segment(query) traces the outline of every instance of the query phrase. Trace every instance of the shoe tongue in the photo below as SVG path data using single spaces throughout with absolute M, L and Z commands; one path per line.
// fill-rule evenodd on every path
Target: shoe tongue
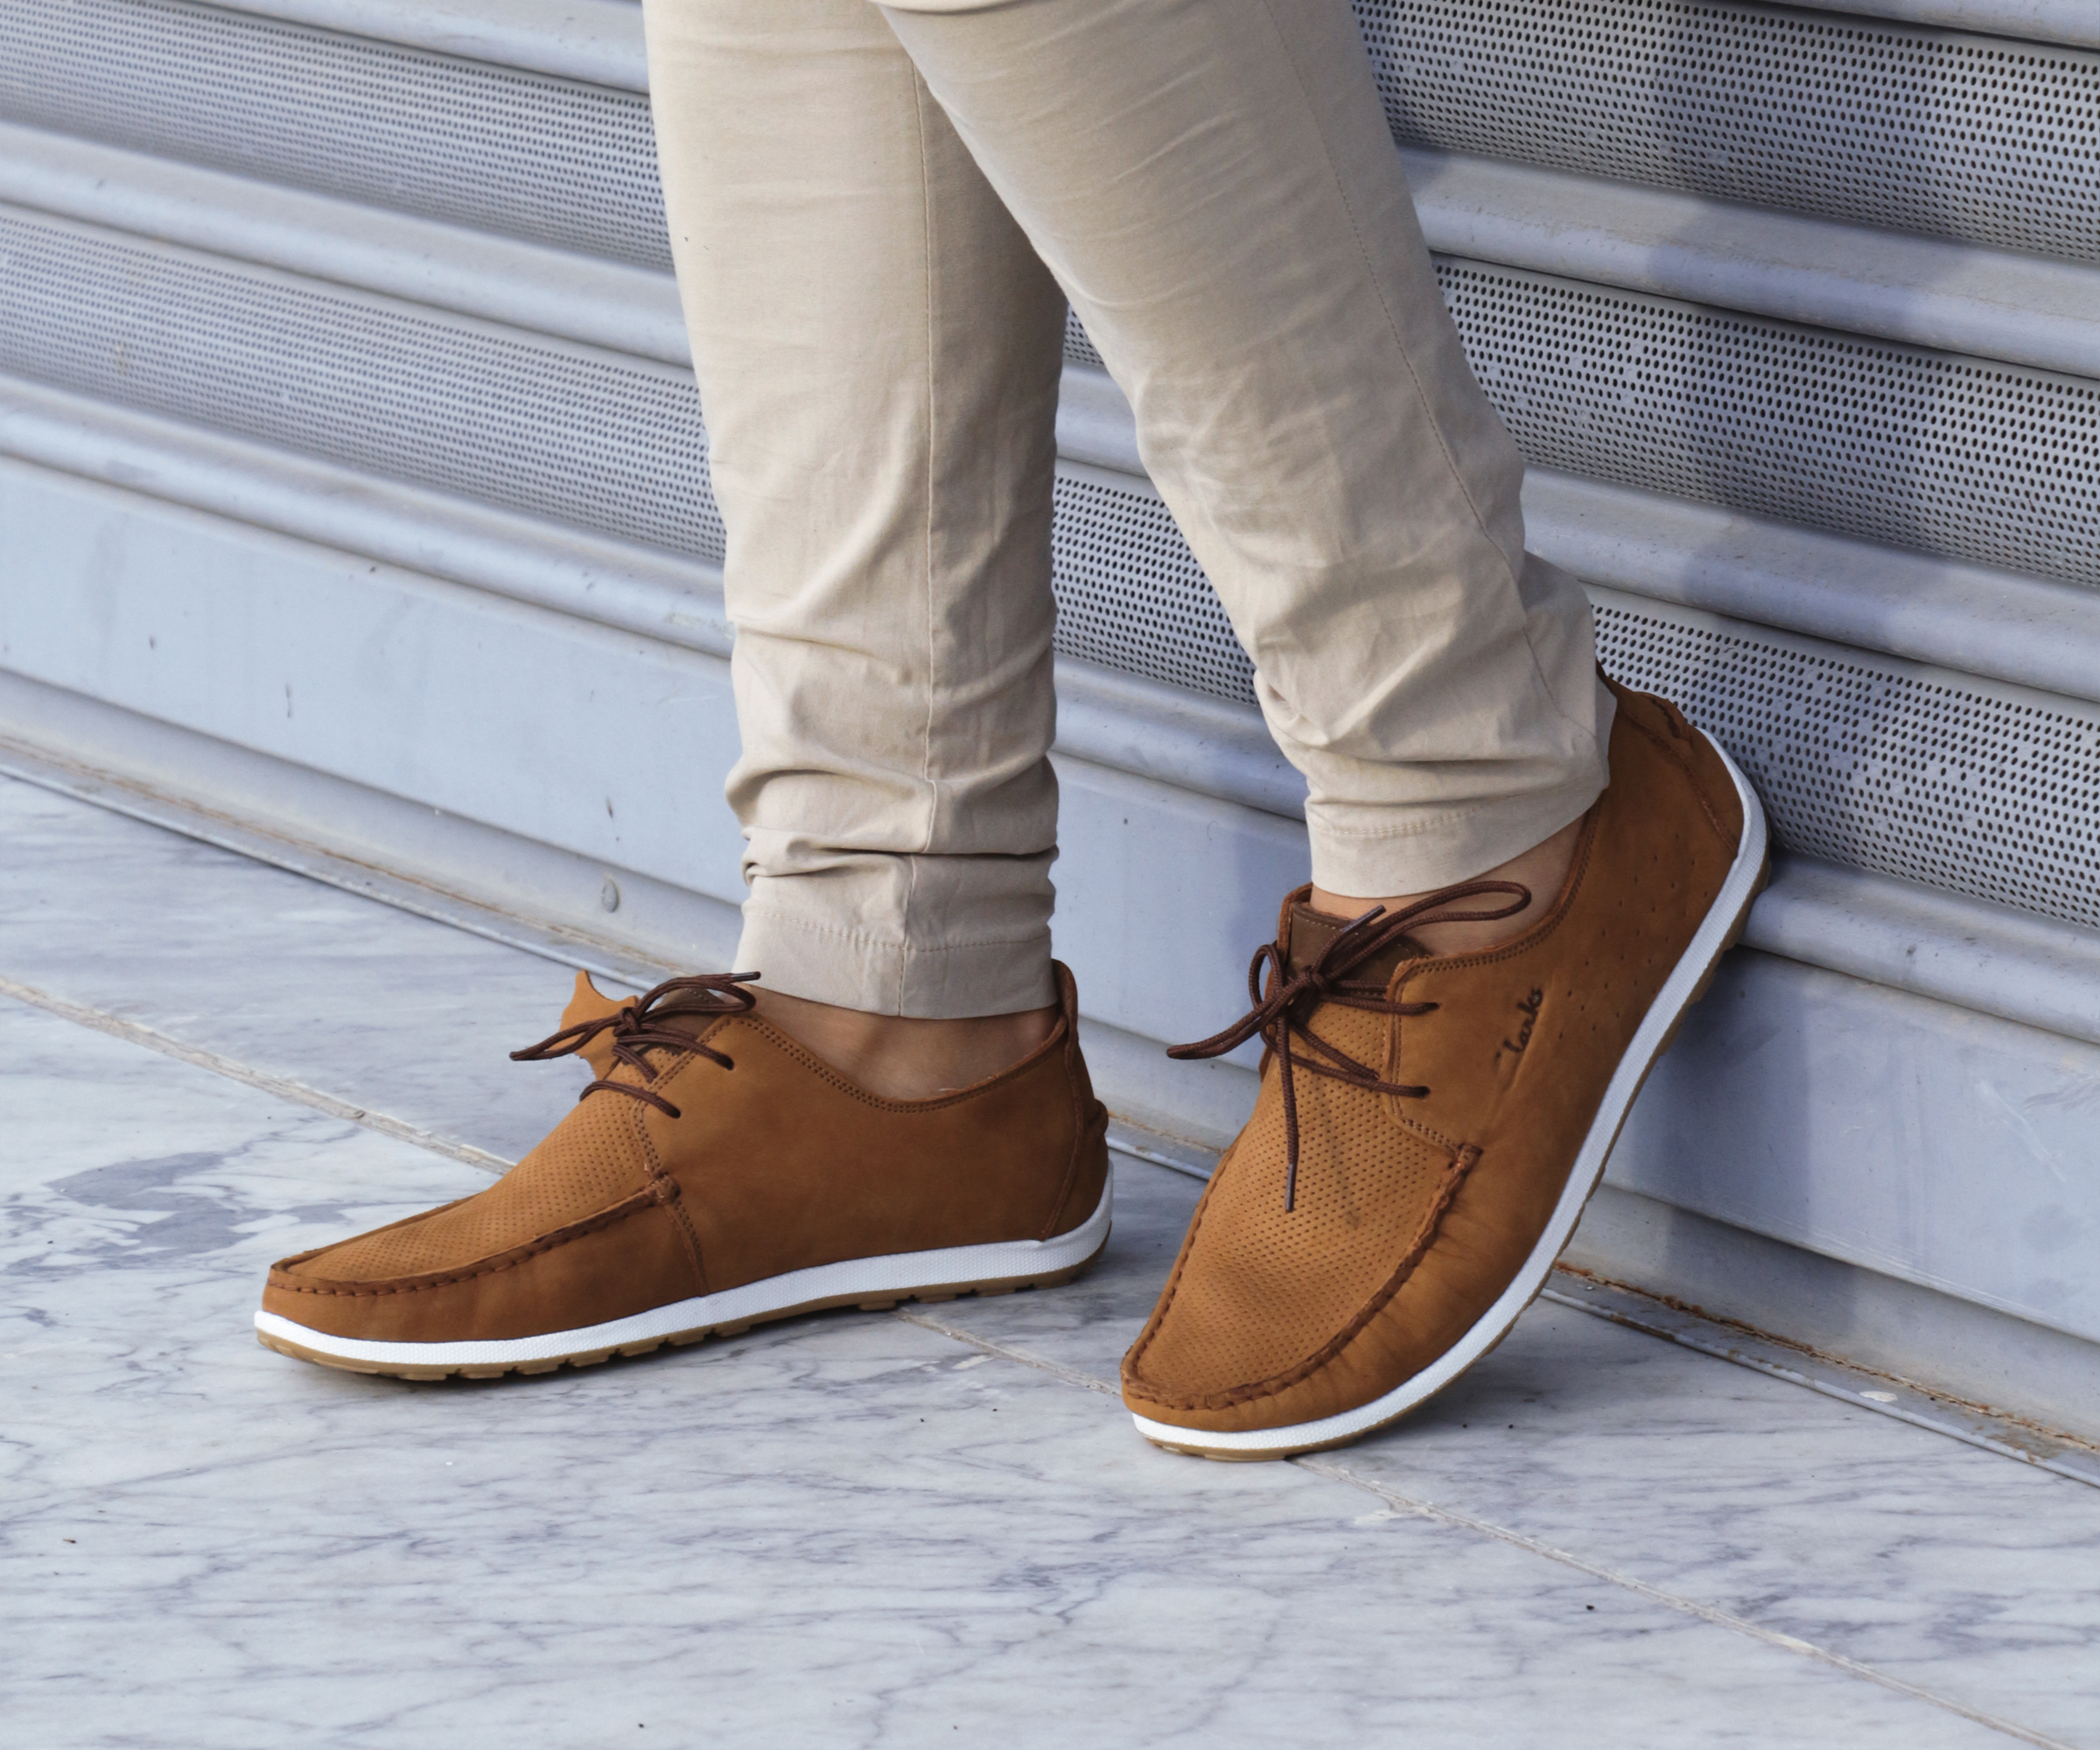
M 671 993 L 651 1011 L 647 1020 L 654 1029 L 699 1035 L 724 1018 L 725 1012 L 718 1006 L 710 1006 L 704 993 L 682 991 Z
M 1292 908 L 1288 948 L 1288 969 L 1293 974 L 1311 965 L 1349 924 L 1352 920 L 1325 914 L 1301 902 Z M 1403 962 L 1424 956 L 1427 951 L 1411 937 L 1402 935 L 1354 966 L 1342 975 L 1350 983 L 1387 984 Z

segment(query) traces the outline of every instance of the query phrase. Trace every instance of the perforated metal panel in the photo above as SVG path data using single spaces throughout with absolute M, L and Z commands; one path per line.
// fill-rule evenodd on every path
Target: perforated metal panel
M 1253 668 L 1213 589 L 1165 506 L 1155 497 L 1098 480 L 1066 475 L 1056 484 L 1053 552 L 1058 606 L 1057 647 L 1064 654 L 1220 697 L 1253 701 Z
M 1743 764 L 1760 789 L 1780 846 L 2100 928 L 2100 705 L 2021 699 L 2006 689 L 1918 676 L 1904 663 L 1782 634 L 1716 628 L 1701 616 L 1669 608 L 1612 605 L 1598 609 L 1600 657 L 1615 677 L 1677 700 Z M 1064 481 L 1060 487 L 1060 647 L 1069 653 L 1223 696 L 1252 699 L 1251 672 L 1205 578 L 1154 500 L 1095 482 Z
M 668 266 L 668 249 L 647 98 L 163 0 L 0 0 L 0 116 L 360 201 L 647 265 Z
M 1400 139 L 2083 260 L 2100 259 L 2100 56 L 1823 14 L 1687 0 L 1356 0 L 1390 122 Z M 0 115 L 165 155 L 647 264 L 668 264 L 646 99 L 168 0 L 0 0 Z
M 1895 664 L 1780 636 L 1709 629 L 1668 612 L 1602 606 L 1597 614 L 1600 660 L 1617 678 L 1672 698 L 1729 749 L 1756 782 L 1782 846 L 2100 928 L 2100 707 L 2044 706 L 2012 701 L 1992 690 L 1917 677 Z
M 2100 584 L 2100 386 L 2086 380 L 1792 325 L 1481 263 L 1439 258 L 1436 270 L 1471 363 L 1530 461 L 1874 540 L 2090 584 Z M 1098 368 L 1098 357 L 1075 319 L 1068 323 L 1067 360 Z
M 2033 369 L 1970 360 L 1474 263 L 1439 261 L 1438 273 L 1476 373 L 1530 461 L 1894 543 L 2089 583 L 2100 582 L 2100 384 Z
M 2082 260 L 2100 259 L 2100 55 L 1816 12 L 1698 0 L 1356 0 L 1395 136 L 1407 141 Z
M 536 514 L 717 560 L 723 531 L 708 483 L 697 394 L 690 378 L 668 369 L 534 342 L 0 215 L 0 370 L 275 443 L 397 479 L 445 488 Z
M 0 369 L 717 561 L 723 532 L 709 492 L 697 394 L 681 373 L 505 334 L 19 218 L 0 218 Z M 1644 619 L 1605 617 L 1606 660 L 1620 672 L 1682 698 L 1749 763 L 1770 794 L 1782 844 L 2081 921 L 2093 921 L 2094 811 L 2100 803 L 2100 748 L 2085 718 L 2040 720 L 1997 702 L 1988 690 L 1922 689 L 1889 665 L 1687 631 L 1662 610 Z M 1251 698 L 1250 668 L 1200 568 L 1157 498 L 1085 471 L 1060 480 L 1054 542 L 1061 650 L 1220 697 Z M 1550 430 L 1615 430 L 1631 454 L 1670 455 L 1670 428 L 1634 424 L 1634 409 L 1670 408 L 1668 374 L 1616 401 L 1607 392 L 1625 377 L 1590 368 L 1555 382 Z M 1865 464 L 1834 448 L 1799 467 L 1816 492 L 1867 480 Z M 2043 502 L 2046 480 L 2023 496 L 2000 486 L 1976 489 L 1978 514 Z M 1576 387 L 1620 424 L 1570 413 Z M 1651 369 L 1667 349 L 1614 341 Z M 1589 304 L 1557 295 L 1549 306 L 1586 312 Z M 1853 382 L 1848 406 L 1875 404 Z M 1756 357 L 1740 334 L 1727 356 Z M 1789 381 L 1768 364 L 1754 381 Z M 1746 430 L 1774 423 L 1741 416 Z
M 707 472 L 704 431 L 696 387 L 682 373 L 556 346 L 120 243 L 0 214 L 0 371 L 310 453 L 384 476 L 436 486 L 719 564 L 724 538 Z M 1159 500 L 1142 491 L 1060 480 L 1054 541 L 1062 650 L 1221 697 L 1251 698 L 1251 669 L 1207 579 Z
M 1481 377 L 1530 454 L 1562 467 L 1882 539 L 2100 584 L 2100 402 L 2094 385 L 1466 262 L 1442 262 L 1443 285 Z M 722 552 L 696 394 L 678 373 L 18 218 L 0 220 L 0 369 L 710 560 Z M 646 110 L 638 100 L 155 0 L 0 0 L 0 109 L 24 120 L 636 262 L 664 258 Z M 1599 622 L 1614 670 L 1680 697 L 1748 764 L 1768 794 L 1783 844 L 2094 925 L 2100 710 L 2038 709 L 1836 650 L 1614 606 Z M 1251 669 L 1194 559 L 1156 497 L 1083 469 L 1060 479 L 1054 550 L 1062 651 L 1216 696 L 1250 698 Z M 1367 8 L 1378 17 L 1640 32 L 1664 12 L 1776 30 L 1785 17 L 1738 6 L 1421 4 Z M 1645 79 L 1601 54 L 1593 65 L 1545 58 L 1491 81 L 1545 138 L 1542 90 L 1566 107 Z M 2074 92 L 2059 119 L 2058 170 L 2079 200 L 2082 115 Z M 2017 79 L 1977 98 L 1980 139 L 2026 101 Z M 1872 130 L 1829 147 L 1877 189 Z M 2048 187 L 2004 195 L 2006 213 L 2068 210 Z M 1641 128 L 1615 122 L 1583 136 L 1633 150 Z M 1718 93 L 1712 137 L 1726 142 L 1740 103 Z M 1837 71 L 1799 84 L 1810 119 Z M 1075 323 L 1067 343 L 1074 362 L 1099 364 Z M 1743 79 L 1780 77 L 1733 48 Z M 1804 42 L 1796 18 L 1774 41 Z
M 1064 354 L 1068 362 L 1096 370 L 1104 369 L 1103 361 L 1076 315 L 1068 312 L 1064 344 Z

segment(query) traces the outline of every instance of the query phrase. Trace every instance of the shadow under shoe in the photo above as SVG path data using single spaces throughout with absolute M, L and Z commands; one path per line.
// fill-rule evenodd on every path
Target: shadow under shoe
M 260 1340 L 280 1352 L 339 1368 L 414 1378 L 544 1371 L 685 1342 L 807 1311 L 1050 1285 L 1078 1276 L 1106 1245 L 1110 1217 L 1105 1110 L 1095 1097 L 1078 1043 L 1074 980 L 1056 967 L 1062 1014 L 1048 1040 L 1010 1068 L 963 1090 L 916 1102 L 871 1095 L 760 1016 L 733 975 L 671 980 L 637 999 L 606 999 L 581 977 L 563 1031 L 519 1057 L 583 1054 L 597 1073 L 575 1110 L 504 1178 L 476 1195 L 273 1265 L 256 1320 Z
M 1488 950 L 1432 957 L 1406 930 L 1512 888 L 1507 883 L 1463 883 L 1394 916 L 1345 921 L 1311 911 L 1303 888 L 1284 902 L 1265 989 L 1239 1026 L 1186 1053 L 1213 1053 L 1258 1034 L 1267 1045 L 1256 1113 L 1219 1165 L 1152 1316 L 1123 1364 L 1124 1398 L 1145 1437 L 1173 1449 L 1221 1458 L 1272 1458 L 1347 1442 L 1405 1413 L 1491 1350 L 1536 1293 L 1572 1232 L 1642 1082 L 1740 931 L 1766 875 L 1766 831 L 1755 793 L 1725 755 L 1666 701 L 1618 688 L 1608 787 L 1586 817 L 1571 870 L 1555 905 L 1529 932 Z

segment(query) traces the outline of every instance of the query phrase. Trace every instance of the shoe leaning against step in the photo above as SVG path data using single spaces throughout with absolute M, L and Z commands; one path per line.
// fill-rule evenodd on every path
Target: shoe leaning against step
M 474 1196 L 273 1265 L 255 1322 L 261 1341 L 281 1353 L 340 1368 L 418 1379 L 539 1372 L 679 1344 L 805 1312 L 1055 1285 L 1086 1270 L 1106 1244 L 1111 1219 L 1104 1110 L 1095 1098 L 1076 1038 L 1076 991 L 1064 967 L 1055 969 L 1063 1012 L 1050 1038 L 1012 1068 L 961 1091 L 922 1101 L 885 1100 L 859 1088 L 755 1012 L 745 974 L 672 979 L 637 999 L 612 1002 L 581 976 L 562 1031 L 520 1057 L 584 1054 L 598 1075 L 564 1121 L 502 1179 Z
M 1145 1438 L 1176 1451 L 1222 1459 L 1276 1458 L 1345 1443 L 1402 1416 L 1449 1383 L 1496 1345 L 1538 1292 L 1572 1232 L 1642 1082 L 1734 941 L 1766 877 L 1766 826 L 1757 797 L 1733 762 L 1668 702 L 1618 688 L 1608 787 L 1585 819 L 1571 872 L 1551 911 L 1520 937 L 1474 954 L 1429 956 L 1407 932 L 1440 916 L 1497 910 L 1522 889 L 1490 881 L 1451 887 L 1396 915 L 1341 920 L 1310 910 L 1304 888 L 1285 900 L 1256 1006 L 1236 1027 L 1179 1054 L 1215 1055 L 1257 1035 L 1267 1046 L 1256 1111 L 1213 1175 L 1154 1312 L 1123 1363 L 1123 1396 Z

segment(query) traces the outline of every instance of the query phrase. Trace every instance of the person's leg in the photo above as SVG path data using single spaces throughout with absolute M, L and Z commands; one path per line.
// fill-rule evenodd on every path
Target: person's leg
M 832 1028 L 834 1050 L 902 1034 L 967 1041 L 968 1030 L 897 1029 L 821 1013 L 942 1020 L 1026 1013 L 1053 1004 L 1048 931 L 1056 809 L 1049 536 L 1063 298 L 875 10 L 855 0 L 651 0 L 646 15 L 662 184 L 728 544 L 724 571 L 742 750 L 728 792 L 746 834 L 745 927 L 737 964 L 760 968 L 787 1024 Z
M 991 9 L 888 10 L 891 24 L 1067 294 L 1134 409 L 1143 458 L 1255 661 L 1259 701 L 1282 749 L 1307 775 L 1313 881 L 1326 894 L 1373 898 L 1433 889 L 1517 858 L 1581 816 L 1602 788 L 1611 699 L 1596 678 L 1590 607 L 1574 582 L 1523 551 L 1521 457 L 1474 378 L 1441 299 L 1347 0 L 1024 0 Z
M 1063 299 L 955 137 L 877 12 L 854 0 L 650 0 L 647 13 L 667 201 L 729 541 L 727 582 L 743 750 L 730 790 L 748 832 L 752 893 L 739 960 L 763 981 L 718 973 L 669 981 L 638 999 L 608 1001 L 581 981 L 561 1031 L 522 1056 L 584 1054 L 598 1074 L 569 1117 L 495 1186 L 458 1203 L 280 1264 L 270 1271 L 257 1332 L 272 1347 L 329 1365 L 419 1377 L 585 1362 L 811 1309 L 1060 1283 L 1098 1256 L 1110 1222 L 1105 1122 L 1078 1049 L 1075 989 L 1047 952 L 1054 817 L 1048 526 Z
M 1135 410 L 1144 460 L 1249 647 L 1270 728 L 1307 778 L 1313 881 L 1282 906 L 1269 981 L 1251 1014 L 1179 1056 L 1214 1056 L 1258 1037 L 1267 1047 L 1255 1113 L 1212 1177 L 1152 1317 L 1124 1362 L 1124 1397 L 1144 1435 L 1165 1446 L 1216 1456 L 1272 1457 L 1341 1442 L 1406 1413 L 1493 1348 L 1542 1285 L 1597 1180 L 1634 1090 L 1743 919 L 1760 878 L 1763 837 L 1755 797 L 1716 748 L 1663 701 L 1610 692 L 1595 673 L 1589 606 L 1575 584 L 1523 552 L 1520 458 L 1474 382 L 1441 300 L 1346 0 L 1019 0 L 989 10 L 891 10 L 892 26 L 1074 304 Z

